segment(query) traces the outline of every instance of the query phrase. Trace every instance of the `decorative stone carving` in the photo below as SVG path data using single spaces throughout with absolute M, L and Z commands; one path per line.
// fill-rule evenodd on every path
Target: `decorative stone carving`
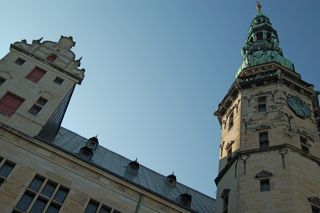
M 256 126 L 256 131 L 259 131 L 268 129 L 272 128 L 268 125 L 263 124 L 261 125 L 257 127 Z
M 75 42 L 73 41 L 73 37 L 71 36 L 67 37 L 63 36 L 61 36 L 57 45 L 58 45 L 59 49 L 70 50 L 74 45 L 75 47 Z
M 320 198 L 318 197 L 310 197 L 308 198 L 309 202 L 312 202 L 310 203 L 314 204 L 318 206 L 320 206 Z
M 265 170 L 260 171 L 257 175 L 256 173 L 256 177 L 257 179 L 268 178 L 274 175 L 270 172 Z

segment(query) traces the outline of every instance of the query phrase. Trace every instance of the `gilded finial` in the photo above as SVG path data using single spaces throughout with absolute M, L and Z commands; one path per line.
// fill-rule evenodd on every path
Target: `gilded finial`
M 261 12 L 261 8 L 262 6 L 259 1 L 256 1 L 256 6 L 257 12 Z

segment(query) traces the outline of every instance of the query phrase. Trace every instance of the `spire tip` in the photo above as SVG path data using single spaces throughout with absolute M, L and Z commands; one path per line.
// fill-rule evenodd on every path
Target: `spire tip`
M 261 12 L 262 5 L 261 4 L 259 1 L 256 1 L 256 6 L 257 12 Z

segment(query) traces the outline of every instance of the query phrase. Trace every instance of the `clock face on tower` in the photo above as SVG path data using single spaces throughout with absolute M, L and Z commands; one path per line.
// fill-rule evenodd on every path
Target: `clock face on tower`
M 288 104 L 291 110 L 298 116 L 304 119 L 307 118 L 309 118 L 311 116 L 311 112 L 309 108 L 300 98 L 296 96 L 293 96 L 288 98 Z

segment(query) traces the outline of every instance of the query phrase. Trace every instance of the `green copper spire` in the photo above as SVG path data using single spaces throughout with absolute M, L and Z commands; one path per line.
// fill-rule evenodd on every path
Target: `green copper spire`
M 242 48 L 243 62 L 238 71 L 236 77 L 246 68 L 248 67 L 266 63 L 270 62 L 274 62 L 278 63 L 287 68 L 294 71 L 294 67 L 293 63 L 284 57 L 282 50 L 279 46 L 279 38 L 277 32 L 273 27 L 268 17 L 261 12 L 261 5 L 257 0 L 257 13 L 252 22 L 249 28 L 244 47 Z

